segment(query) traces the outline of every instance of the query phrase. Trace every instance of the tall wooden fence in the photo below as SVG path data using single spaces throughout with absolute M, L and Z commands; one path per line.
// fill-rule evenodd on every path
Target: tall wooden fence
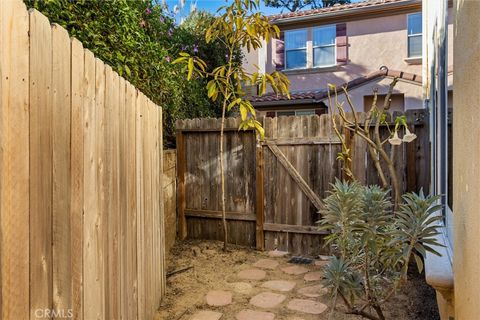
M 58 318 L 89 319 L 151 319 L 165 290 L 162 185 L 162 110 L 75 40 L 70 38 L 66 30 L 57 25 L 51 25 L 46 17 L 36 11 L 27 11 L 21 0 L 0 1 L 0 215 L 0 278 L 1 284 L 0 311 L 2 319 L 35 319 Z
M 316 254 L 324 252 L 323 243 L 324 232 L 317 230 L 315 222 L 321 218 L 318 212 L 322 205 L 321 200 L 327 196 L 336 177 L 342 178 L 342 171 L 336 156 L 342 147 L 332 128 L 330 115 L 314 116 L 268 118 L 262 119 L 265 132 L 265 140 L 261 142 L 257 140 L 253 131 L 238 131 L 239 119 L 226 119 L 225 146 L 226 208 L 230 242 L 269 250 L 275 248 L 301 254 Z M 177 121 L 177 149 L 179 233 L 181 238 L 222 239 L 220 193 L 219 144 L 220 119 L 194 119 Z M 428 190 L 428 129 L 425 123 L 425 113 L 419 109 L 405 113 L 418 137 L 414 142 L 397 147 L 395 161 L 403 191 L 417 191 L 422 187 Z M 353 171 L 360 182 L 368 184 L 379 184 L 378 177 L 367 151 L 365 142 L 359 136 L 347 135 L 349 145 L 353 151 Z M 388 129 L 381 127 L 382 135 L 387 136 Z

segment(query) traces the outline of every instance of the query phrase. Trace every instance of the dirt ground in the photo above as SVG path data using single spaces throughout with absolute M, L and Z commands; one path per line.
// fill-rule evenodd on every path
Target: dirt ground
M 281 267 L 289 266 L 286 258 L 276 258 L 280 264 L 278 269 L 268 271 L 265 280 L 259 281 L 240 281 L 249 283 L 254 287 L 249 294 L 233 293 L 233 304 L 222 307 L 210 307 L 206 304 L 205 296 L 209 290 L 227 290 L 233 292 L 232 283 L 238 282 L 237 273 L 242 270 L 249 268 L 257 261 L 268 257 L 267 253 L 240 247 L 230 246 L 229 252 L 222 252 L 222 243 L 213 241 L 186 241 L 178 243 L 173 247 L 167 260 L 169 272 L 192 266 L 189 270 L 170 276 L 167 280 L 167 293 L 156 316 L 155 320 L 189 320 L 195 312 L 202 310 L 211 310 L 223 313 L 222 320 L 234 320 L 237 313 L 244 309 L 259 309 L 249 305 L 249 299 L 254 295 L 267 290 L 259 287 L 261 283 L 268 280 L 294 280 L 297 284 L 297 288 L 306 286 L 302 275 L 298 276 L 288 275 L 281 271 Z M 405 320 L 439 320 L 438 312 L 436 307 L 434 290 L 425 283 L 424 276 L 417 273 L 415 269 L 411 268 L 410 280 L 407 286 L 395 297 L 388 304 L 385 308 L 386 319 Z M 284 302 L 281 306 L 273 310 L 261 310 L 275 312 L 276 316 L 275 320 L 301 319 L 305 320 L 332 319 L 346 320 L 361 319 L 359 316 L 347 315 L 342 312 L 343 306 L 339 303 L 331 318 L 329 309 L 320 315 L 301 314 L 287 309 Z M 315 299 L 319 302 L 331 306 L 330 298 L 328 294 Z M 298 294 L 294 291 L 285 293 L 287 301 L 292 298 L 298 298 Z M 320 267 L 308 266 L 312 271 Z

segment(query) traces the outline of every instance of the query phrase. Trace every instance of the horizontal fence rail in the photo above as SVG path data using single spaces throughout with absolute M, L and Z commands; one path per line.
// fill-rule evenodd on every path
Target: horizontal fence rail
M 97 319 L 152 319 L 165 289 L 164 251 L 162 120 L 162 109 L 86 49 L 61 26 L 50 23 L 46 17 L 34 10 L 28 11 L 21 0 L 0 1 L 0 227 L 0 280 L 1 284 L 0 311 L 2 319 L 46 319 L 50 318 Z

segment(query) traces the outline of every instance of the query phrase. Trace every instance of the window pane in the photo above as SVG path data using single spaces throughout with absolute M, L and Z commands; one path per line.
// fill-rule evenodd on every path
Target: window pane
M 298 116 L 313 115 L 315 114 L 315 111 L 313 110 L 304 110 L 300 111 L 296 111 L 296 115 Z
M 295 111 L 277 111 L 277 116 L 293 116 L 295 115 Z
M 306 67 L 306 50 L 295 50 L 293 51 L 287 51 L 286 54 L 286 68 L 299 68 Z
M 293 30 L 295 31 L 291 31 L 285 32 L 285 47 L 288 51 L 288 49 L 293 49 L 306 48 L 307 36 L 307 30 Z
M 330 45 L 335 44 L 336 34 L 336 27 L 334 26 L 330 26 L 326 27 L 316 28 L 313 31 L 313 46 L 317 46 Z
M 418 36 L 412 36 L 408 37 L 408 56 L 411 57 L 417 57 L 422 55 L 422 36 L 420 35 Z
M 321 47 L 315 48 L 313 49 L 314 59 L 314 66 L 318 66 L 333 65 L 335 64 L 335 46 L 331 46 L 327 47 Z
M 408 15 L 408 33 L 409 35 L 414 34 L 418 34 L 422 33 L 422 17 L 421 13 L 416 13 L 418 14 L 414 14 Z

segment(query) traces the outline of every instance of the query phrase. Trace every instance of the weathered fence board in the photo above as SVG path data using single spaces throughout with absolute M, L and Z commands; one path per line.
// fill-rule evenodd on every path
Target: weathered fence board
M 71 169 L 71 211 L 70 215 L 71 231 L 71 243 L 70 250 L 73 254 L 72 255 L 71 269 L 72 277 L 71 293 L 72 297 L 72 313 L 74 318 L 79 319 L 83 319 L 83 254 L 77 254 L 83 252 L 83 227 L 84 179 L 83 175 L 84 169 L 84 151 L 83 147 L 84 129 L 83 94 L 84 56 L 84 52 L 82 44 L 77 39 L 72 39 L 71 44 L 71 58 L 72 62 L 71 71 Z
M 169 150 L 165 150 L 163 154 L 163 161 L 164 165 L 163 176 L 164 207 L 165 227 L 165 240 L 166 252 L 169 252 L 175 242 L 177 231 L 177 214 L 176 191 L 177 187 L 176 180 L 176 150 L 173 149 Z
M 29 307 L 29 217 L 29 179 L 30 175 L 29 128 L 29 39 L 28 35 L 29 27 L 29 17 L 24 5 L 21 1 L 0 1 L 0 131 L 0 230 L 0 247 L 1 313 L 1 319 L 28 319 L 30 314 Z
M 0 150 L 0 313 L 2 319 L 42 319 L 53 318 L 98 319 L 152 319 L 165 290 L 163 197 L 162 110 L 74 39 L 59 25 L 50 25 L 48 19 L 34 9 L 28 12 L 21 0 L 0 1 Z
M 53 95 L 52 99 L 53 115 L 53 215 L 53 297 L 53 308 L 60 310 L 72 310 L 71 297 L 71 263 L 72 253 L 70 249 L 71 241 L 71 223 L 70 219 L 71 205 L 71 176 L 70 172 L 71 160 L 71 146 L 70 142 L 71 120 L 71 102 L 70 93 L 71 62 L 70 39 L 67 31 L 57 24 L 52 24 L 52 80 Z
M 136 126 L 137 116 L 136 112 L 137 94 L 136 89 L 131 84 L 127 82 L 126 87 L 126 125 L 125 129 L 126 137 L 126 180 L 127 185 L 126 196 L 126 217 L 127 221 L 126 240 L 126 259 L 127 263 L 126 270 L 126 294 L 127 308 L 126 319 L 137 319 L 138 305 L 137 299 L 138 295 L 137 278 L 137 230 L 138 218 L 136 188 L 137 175 L 136 166 Z
M 51 95 L 52 77 L 52 48 L 51 29 L 48 19 L 37 11 L 31 11 L 30 16 L 30 130 L 30 209 L 38 214 L 30 216 L 30 224 L 37 226 L 30 231 L 30 278 L 38 280 L 30 284 L 30 317 L 34 318 L 34 310 L 41 309 L 52 309 L 52 289 L 52 248 L 51 244 L 52 228 L 51 214 L 52 204 L 52 175 L 43 175 L 43 172 L 52 172 L 52 137 L 50 133 L 53 117 L 51 105 L 49 101 Z
M 330 115 L 264 118 L 265 141 L 257 141 L 253 131 L 238 131 L 239 119 L 226 119 L 225 135 L 226 217 L 228 222 L 229 242 L 270 250 L 275 248 L 292 252 L 312 255 L 323 253 L 328 249 L 322 247 L 325 232 L 318 231 L 315 225 L 320 218 L 321 200 L 326 197 L 335 178 L 342 178 L 343 174 L 337 156 L 341 149 L 341 144 L 333 129 Z M 193 119 L 177 121 L 178 200 L 179 230 L 181 238 L 223 239 L 220 199 L 219 141 L 220 119 Z M 396 147 L 395 165 L 404 192 L 428 187 L 428 130 L 422 111 L 409 111 L 405 114 L 419 138 L 413 143 Z M 352 171 L 360 182 L 370 184 L 379 184 L 379 179 L 367 150 L 366 142 L 352 133 L 345 136 L 353 153 Z M 388 129 L 382 126 L 380 130 L 384 139 L 388 136 Z

